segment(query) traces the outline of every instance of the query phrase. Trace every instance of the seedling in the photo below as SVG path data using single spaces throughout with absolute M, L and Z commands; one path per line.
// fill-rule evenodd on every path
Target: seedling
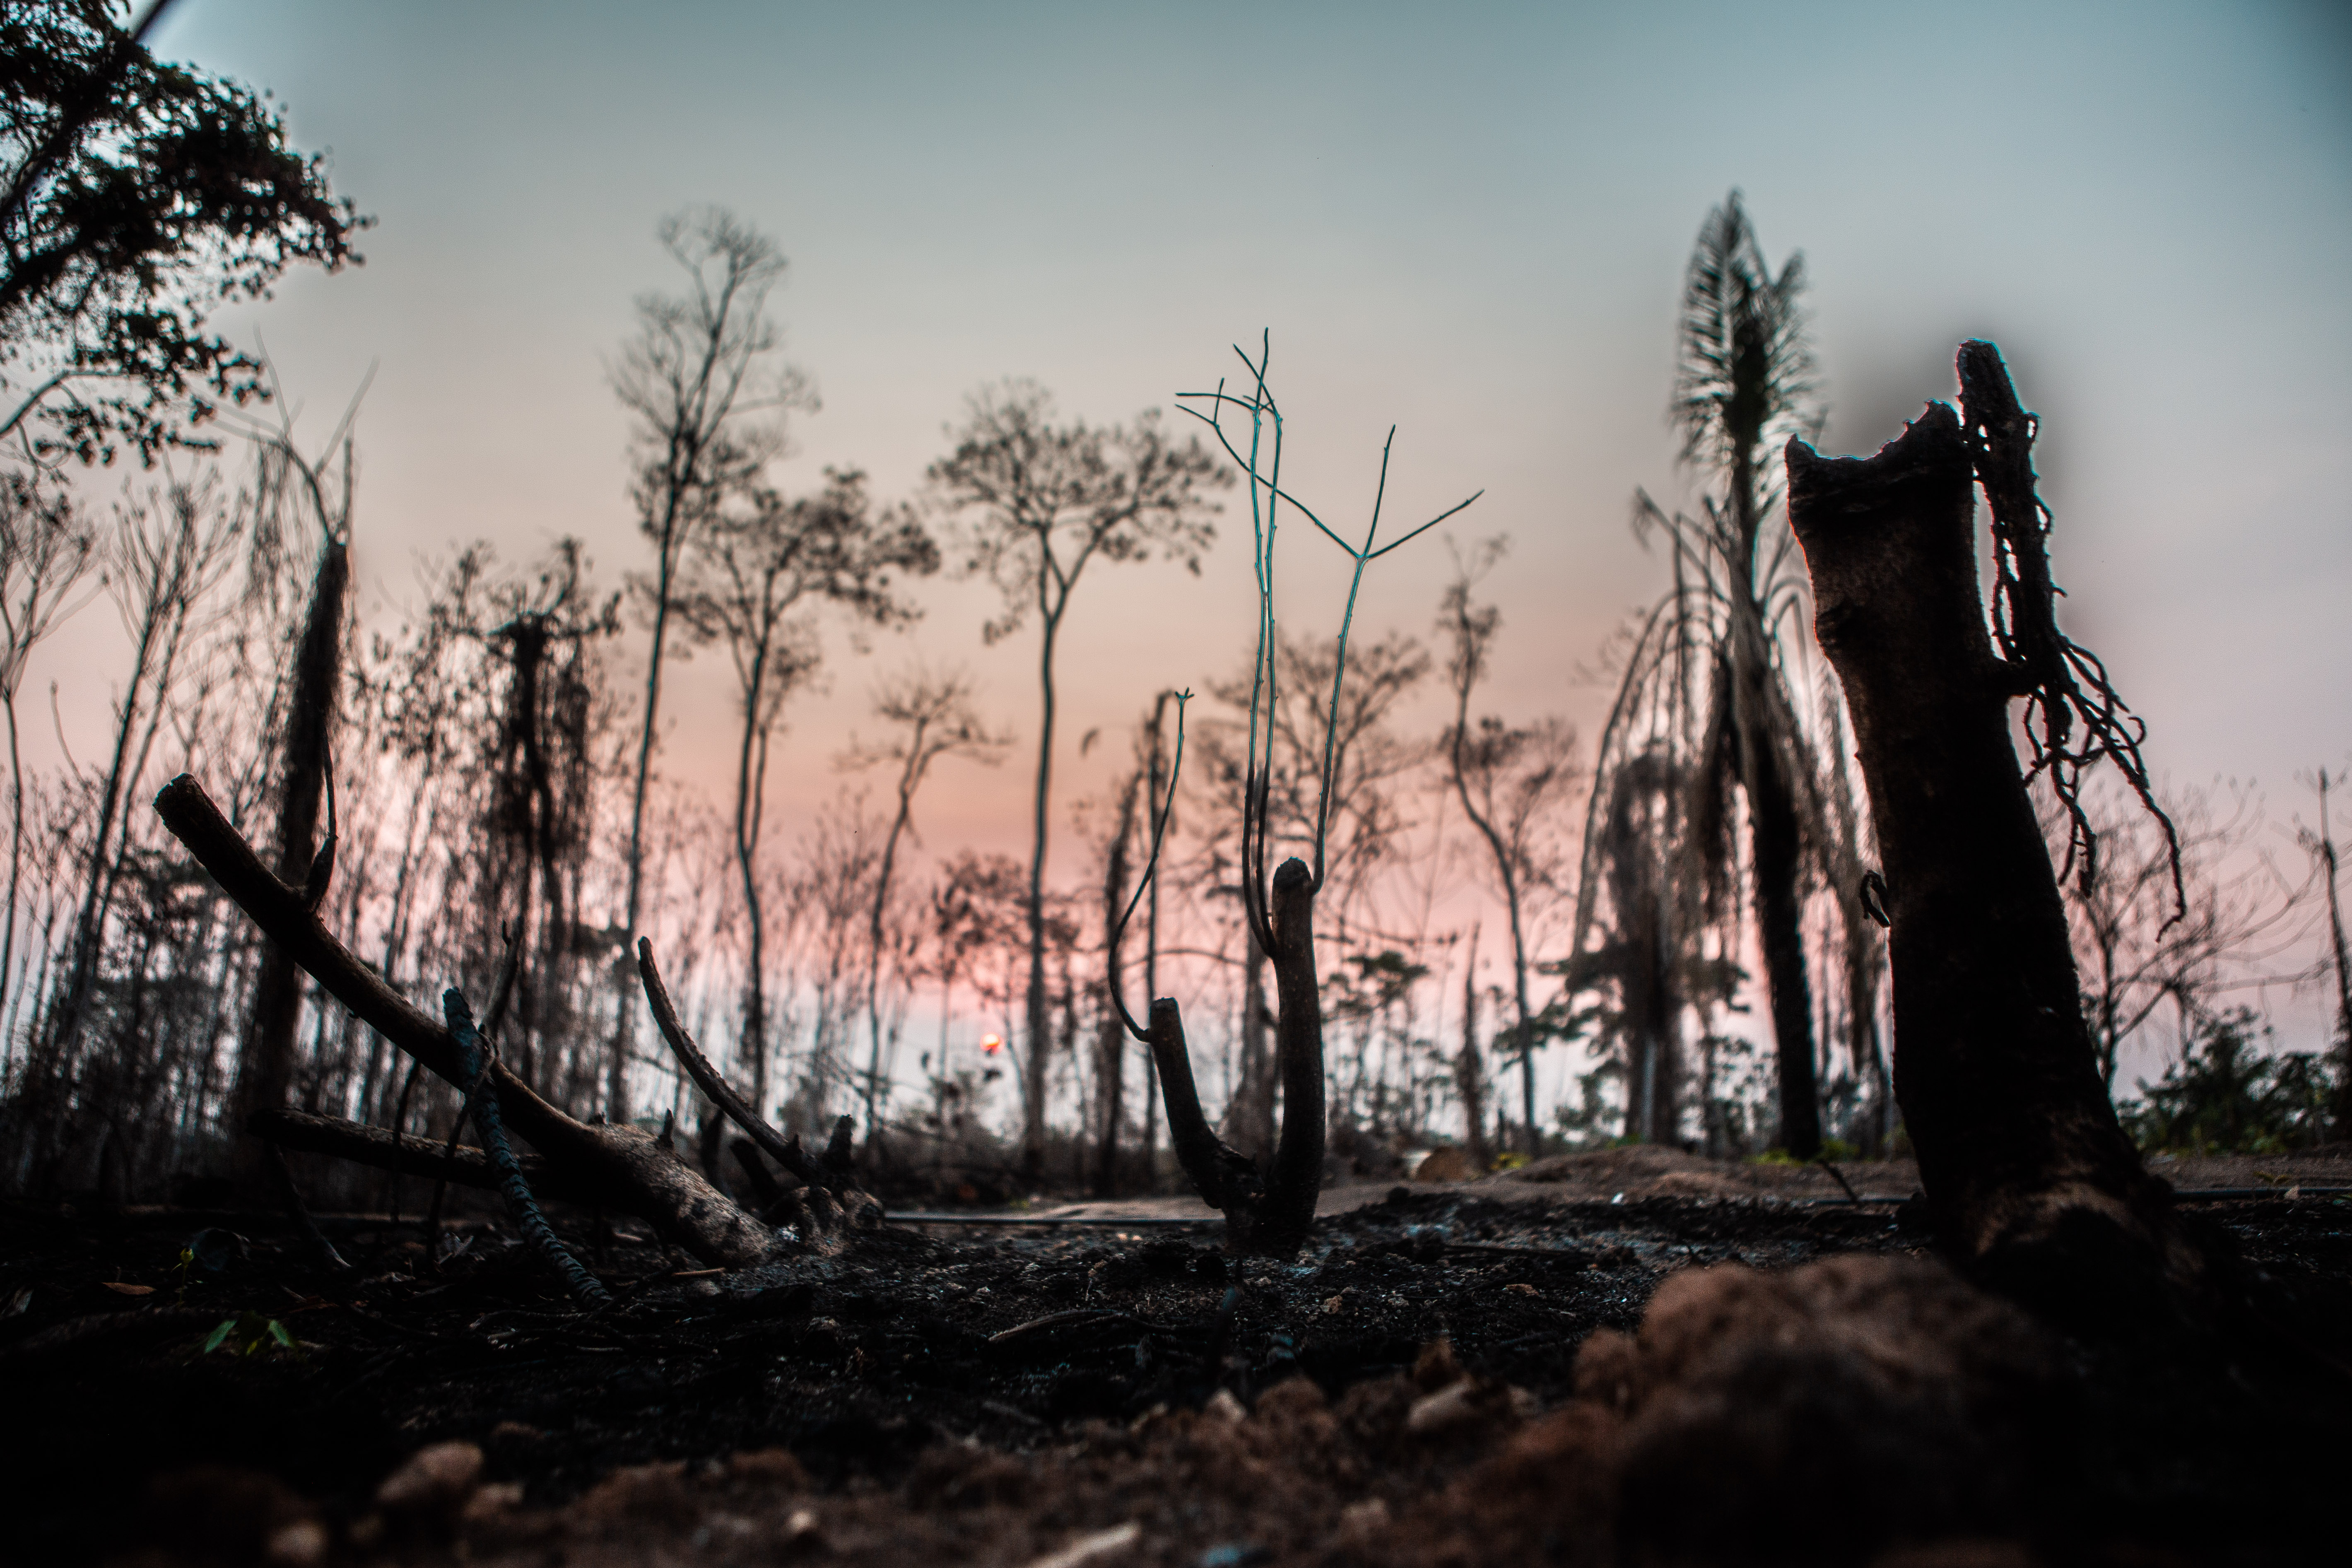
M 298 1341 L 280 1321 L 247 1310 L 217 1325 L 204 1343 L 203 1353 L 209 1354 L 226 1348 L 240 1357 L 250 1358 L 265 1352 L 274 1345 L 299 1359 L 304 1353 Z

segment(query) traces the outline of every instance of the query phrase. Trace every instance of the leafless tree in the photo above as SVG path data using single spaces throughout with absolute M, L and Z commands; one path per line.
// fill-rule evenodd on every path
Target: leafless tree
M 2336 1141 L 2352 1141 L 2352 950 L 2348 948 L 2337 880 L 2337 848 L 2331 834 L 2326 797 L 2332 782 L 2326 768 L 2316 770 L 2315 786 L 2318 801 L 2318 827 L 2300 831 L 2298 837 L 2324 885 L 2329 942 L 2336 991 L 2335 1101 L 2331 1109 L 2332 1136 Z
M 2095 844 L 2062 885 L 2081 979 L 2084 1006 L 2103 1082 L 2112 1093 L 2121 1048 L 2168 999 L 2179 1010 L 2185 1028 L 2215 1012 L 2214 990 L 2242 976 L 2224 973 L 2274 958 L 2300 936 L 2301 893 L 2262 849 L 2262 803 L 2251 788 L 2232 789 L 2218 806 L 2211 792 L 2191 786 L 2164 798 L 2168 831 L 2116 789 L 2096 791 L 2079 802 Z M 2074 825 L 2062 804 L 2045 795 L 2038 803 L 2045 836 L 2060 854 Z
M 1033 805 L 1023 1151 L 1024 1164 L 1033 1175 L 1043 1164 L 1049 1050 L 1045 879 L 1056 712 L 1055 662 L 1060 633 L 1074 590 L 1092 562 L 1129 563 L 1158 555 L 1194 570 L 1213 538 L 1212 490 L 1231 483 L 1231 475 L 1195 438 L 1178 443 L 1162 433 L 1158 410 L 1144 412 L 1131 427 L 1055 424 L 1051 396 L 1034 382 L 1012 381 L 973 395 L 952 452 L 928 469 L 936 503 L 959 524 L 955 542 L 966 573 L 985 576 L 1003 594 L 1005 611 L 983 629 L 991 643 L 1013 634 L 1034 611 L 1040 622 L 1040 719 Z
M 1442 743 L 1451 782 L 1466 816 L 1486 845 L 1506 908 L 1511 939 L 1516 1022 L 1509 1050 L 1519 1061 L 1528 1154 L 1538 1153 L 1534 1062 L 1536 1020 L 1529 998 L 1528 899 L 1558 880 L 1557 856 L 1546 833 L 1555 815 L 1566 809 L 1585 781 L 1575 763 L 1576 732 L 1562 721 L 1549 717 L 1528 726 L 1511 727 L 1490 716 L 1472 727 L 1470 705 L 1501 620 L 1497 606 L 1474 605 L 1470 593 L 1477 578 L 1501 557 L 1505 542 L 1497 538 L 1482 546 L 1466 563 L 1457 557 L 1457 574 L 1442 600 L 1439 625 L 1453 643 L 1447 668 L 1456 699 L 1454 721 Z
M 201 603 L 232 563 L 232 548 L 247 520 L 243 509 L 226 504 L 209 486 L 174 484 L 118 505 L 107 582 L 131 643 L 131 668 L 114 707 L 113 737 L 105 770 L 94 782 L 96 816 L 86 846 L 79 910 L 72 932 L 65 984 L 47 1023 L 47 1050 L 60 1068 L 71 1060 L 99 963 L 101 937 L 113 900 L 122 837 L 118 829 L 125 789 L 139 775 L 160 723 L 162 710 Z
M 348 431 L 358 404 L 356 397 L 317 461 L 303 458 L 294 441 L 290 415 L 272 432 L 260 432 L 256 541 L 259 574 L 275 576 L 280 552 L 296 559 L 294 517 L 305 514 L 320 540 L 308 602 L 281 684 L 286 694 L 278 749 L 278 872 L 319 902 L 327 892 L 336 858 L 336 832 L 331 819 L 323 843 L 317 837 L 322 807 L 331 807 L 331 751 L 341 693 L 350 582 L 349 552 L 356 460 Z M 233 1119 L 241 1127 L 257 1112 L 284 1105 L 291 1077 L 303 987 L 299 970 L 273 944 L 265 951 L 240 1054 Z M 240 1139 L 236 1166 L 249 1187 L 260 1182 L 266 1169 L 259 1145 Z M 339 448 L 341 461 L 339 488 L 330 464 Z
M 8 734 L 12 799 L 9 872 L 4 930 L 0 930 L 0 996 L 9 993 L 13 983 L 26 821 L 25 777 L 20 750 L 16 700 L 33 649 L 85 600 L 74 597 L 75 587 L 96 562 L 98 537 L 64 491 L 43 496 L 29 475 L 14 472 L 0 476 L 0 626 L 5 626 L 5 643 L 0 649 L 0 708 L 5 708 Z
M 660 242 L 691 281 L 683 295 L 646 294 L 637 300 L 638 329 L 610 374 L 614 391 L 633 416 L 636 464 L 631 492 L 640 528 L 656 551 L 653 570 L 640 584 L 650 605 L 652 626 L 633 785 L 621 927 L 625 949 L 639 929 L 644 886 L 646 808 L 668 634 L 688 545 L 730 496 L 749 487 L 782 447 L 782 411 L 814 404 L 800 374 L 772 359 L 782 340 L 764 306 L 786 263 L 773 242 L 721 207 L 672 214 L 656 230 Z M 605 1095 L 612 1118 L 627 1119 L 626 1069 L 635 1016 L 635 954 L 624 951 L 618 961 L 619 996 L 614 1044 L 607 1062 Z
M 1241 1253 L 1295 1255 L 1312 1222 L 1327 1142 L 1323 1010 L 1312 928 L 1315 900 L 1332 869 L 1328 851 L 1352 618 L 1364 574 L 1370 564 L 1476 500 L 1476 494 L 1387 544 L 1376 542 L 1394 429 L 1382 451 L 1381 484 L 1362 545 L 1349 544 L 1282 486 L 1282 416 L 1266 383 L 1270 349 L 1254 362 L 1237 350 L 1253 383 L 1249 395 L 1196 394 L 1207 410 L 1190 407 L 1248 477 L 1253 524 L 1253 569 L 1258 594 L 1258 630 L 1244 773 L 1245 801 L 1240 854 L 1244 912 L 1253 940 L 1266 952 L 1276 975 L 1283 1108 L 1281 1133 L 1265 1167 L 1217 1138 L 1202 1112 L 1178 1005 L 1172 998 L 1151 998 L 1147 1026 L 1135 1024 L 1113 975 L 1112 993 L 1131 1035 L 1149 1045 L 1157 1062 L 1173 1151 L 1203 1199 L 1226 1213 L 1229 1247 Z M 1275 827 L 1268 805 L 1268 773 L 1260 758 L 1273 759 L 1283 663 L 1275 623 L 1274 551 L 1279 509 L 1284 505 L 1349 555 L 1354 571 L 1332 658 L 1309 863 L 1298 856 L 1268 868 Z M 1165 799 L 1152 802 L 1152 859 L 1145 879 L 1154 877 L 1181 757 L 1182 695 L 1179 698 L 1178 750 Z M 1247 419 L 1246 453 L 1234 443 L 1239 423 Z
M 868 1145 L 876 1136 L 887 1096 L 880 990 L 886 918 L 893 890 L 899 845 L 913 835 L 914 801 L 934 762 L 959 755 L 992 766 L 1001 761 L 1012 737 L 992 731 L 972 707 L 973 688 L 961 671 L 935 674 L 918 667 L 883 682 L 873 694 L 874 712 L 895 728 L 888 738 L 869 747 L 854 742 L 841 763 L 850 768 L 896 764 L 896 808 L 875 875 L 867 927 L 865 1006 L 869 1031 L 869 1058 L 865 1093 Z
M 826 488 L 816 496 L 790 500 L 765 488 L 752 489 L 742 510 L 720 511 L 693 539 L 681 609 L 702 635 L 725 638 L 737 675 L 742 718 L 731 837 L 749 932 L 739 1054 L 750 1076 L 754 1107 L 767 1104 L 769 1066 L 765 913 L 757 866 L 772 740 L 786 699 L 817 667 L 821 652 L 813 624 L 793 618 L 813 603 L 835 605 L 864 626 L 903 626 L 918 613 L 893 587 L 893 573 L 920 575 L 937 570 L 938 550 L 912 515 L 903 509 L 876 513 L 860 472 L 828 470 Z

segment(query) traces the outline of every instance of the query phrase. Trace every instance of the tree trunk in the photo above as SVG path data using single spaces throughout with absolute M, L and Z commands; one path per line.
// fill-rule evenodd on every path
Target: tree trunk
M 1045 1146 L 1045 1115 L 1052 1044 L 1046 994 L 1043 879 L 1047 847 L 1052 752 L 1055 715 L 1055 694 L 1052 667 L 1058 622 L 1050 610 L 1045 616 L 1040 663 L 1042 703 L 1038 756 L 1034 794 L 1033 847 L 1026 907 L 1028 969 L 1025 1000 L 1028 1069 L 1023 1079 L 1022 1173 L 1033 1182 L 1043 1173 Z
M 1281 1133 L 1269 1167 L 1223 1143 L 1208 1126 L 1200 1105 L 1176 1002 L 1161 997 L 1151 1002 L 1147 1040 L 1157 1064 L 1174 1153 L 1205 1202 L 1226 1214 L 1228 1250 L 1244 1256 L 1294 1257 L 1310 1232 L 1320 1188 L 1327 1134 L 1321 1018 L 1312 933 L 1314 881 L 1305 862 L 1287 859 L 1275 874 L 1271 911 L 1279 1013 L 1278 1042 L 1284 1100 Z
M 1972 456 L 1951 408 L 1939 403 L 1874 458 L 1824 459 L 1800 439 L 1788 447 L 1790 519 L 1811 574 L 1818 637 L 1843 684 L 1885 865 L 1895 1028 L 1894 1085 L 1916 1151 L 1927 1199 L 1948 1246 L 1960 1257 L 2056 1308 L 2087 1287 L 2109 1308 L 2124 1299 L 2110 1264 L 2144 1277 L 2151 1264 L 2183 1280 L 2201 1271 L 2173 1221 L 2168 1187 L 2147 1176 L 2103 1090 L 2081 1007 L 2065 915 L 2011 740 L 2008 701 L 2018 682 L 1991 651 L 1976 580 Z
M 1477 997 L 1475 964 L 1478 931 L 1475 926 L 1465 965 L 1463 1002 L 1463 1040 L 1454 1066 L 1456 1085 L 1464 1113 L 1465 1152 L 1476 1172 L 1485 1172 L 1492 1160 L 1486 1130 L 1485 1066 L 1477 1041 Z
M 1123 1117 L 1124 1063 L 1127 1037 L 1118 1005 L 1120 936 L 1127 893 L 1129 843 L 1133 829 L 1138 780 L 1131 777 L 1122 795 L 1118 823 L 1107 855 L 1103 903 L 1106 992 L 1098 1053 L 1099 1142 L 1094 1186 L 1097 1196 L 1113 1197 L 1118 1185 L 1118 1150 Z
M 341 670 L 342 623 L 349 578 L 348 546 L 331 539 L 323 548 L 299 644 L 289 706 L 278 838 L 278 878 L 296 889 L 306 885 L 318 850 L 316 833 L 329 762 L 329 742 Z M 284 1107 L 293 1071 L 295 1037 L 302 997 L 302 972 L 285 950 L 273 941 L 265 947 L 256 984 L 254 1002 L 241 1053 L 231 1121 L 242 1128 L 258 1113 Z M 265 1147 L 256 1141 L 239 1143 L 235 1163 L 241 1183 L 257 1182 L 265 1173 Z

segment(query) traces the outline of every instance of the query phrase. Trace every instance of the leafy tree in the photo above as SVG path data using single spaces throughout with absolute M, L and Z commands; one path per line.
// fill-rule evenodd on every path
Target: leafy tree
M 929 466 L 929 478 L 938 503 L 957 523 L 964 570 L 990 579 L 1004 595 L 1004 613 L 983 628 L 990 643 L 1017 632 L 1034 610 L 1040 623 L 1040 710 L 1027 911 L 1028 963 L 1025 1016 L 1029 1058 L 1024 1079 L 1023 1159 L 1025 1173 L 1034 1176 L 1044 1159 L 1048 1050 L 1045 901 L 1044 888 L 1056 708 L 1055 661 L 1062 626 L 1076 585 L 1092 562 L 1131 563 L 1158 555 L 1198 572 L 1200 559 L 1214 537 L 1209 490 L 1232 483 L 1232 477 L 1194 437 L 1180 444 L 1162 433 L 1157 409 L 1142 414 L 1132 427 L 1054 424 L 1051 396 L 1034 382 L 1012 381 L 974 395 L 951 453 Z
M 2143 1149 L 2208 1152 L 2275 1152 L 2316 1142 L 2326 1136 L 2332 1091 L 2326 1068 L 2315 1053 L 2267 1054 L 2256 1042 L 2271 1033 L 2251 1008 L 2241 1007 L 2200 1020 L 2179 1061 L 2169 1064 L 2156 1085 L 2141 1079 L 2142 1103 L 2124 1108 L 2127 1126 Z
M 142 39 L 163 6 L 153 5 L 131 32 L 115 19 L 129 9 L 110 0 L 48 0 L 8 6 L 0 20 L 0 433 L 35 462 L 110 462 L 125 442 L 151 459 L 163 445 L 184 441 L 222 405 L 267 395 L 258 365 L 206 327 L 207 312 L 224 302 L 263 298 L 288 267 L 307 261 L 331 270 L 359 259 L 351 241 L 370 221 L 330 192 L 321 160 L 288 148 L 279 111 L 247 87 L 153 59 Z

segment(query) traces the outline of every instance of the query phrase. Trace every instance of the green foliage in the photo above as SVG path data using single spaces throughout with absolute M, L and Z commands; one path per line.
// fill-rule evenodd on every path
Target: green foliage
M 269 1352 L 274 1346 L 300 1360 L 304 1352 L 282 1321 L 247 1310 L 224 1321 L 214 1330 L 204 1343 L 203 1353 L 209 1354 L 226 1348 L 237 1356 L 249 1358 Z
M 2272 1035 L 2251 1008 L 2241 1007 L 2200 1020 L 2180 1061 L 2171 1064 L 2155 1085 L 2140 1080 L 2142 1098 L 2118 1108 L 2126 1125 L 2142 1149 L 2197 1153 L 2230 1152 L 2273 1153 L 2317 1142 L 2325 1139 L 2332 1086 L 2326 1068 L 2315 1053 L 2273 1054 L 2256 1043 Z

